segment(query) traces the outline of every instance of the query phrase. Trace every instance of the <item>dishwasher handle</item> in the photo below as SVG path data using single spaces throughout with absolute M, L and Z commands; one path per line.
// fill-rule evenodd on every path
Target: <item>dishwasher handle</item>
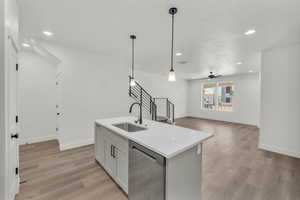
M 133 145 L 132 149 L 138 151 L 143 154 L 144 154 L 153 160 L 156 161 L 156 158 L 150 154 L 149 154 L 146 152 L 142 150 L 137 148 L 134 146 Z
M 148 149 L 145 147 L 134 142 L 130 142 L 130 149 L 133 151 L 138 151 L 138 152 L 143 154 L 148 157 L 155 162 L 159 163 L 160 165 L 165 166 L 166 164 L 165 159 L 166 158 L 161 155 Z

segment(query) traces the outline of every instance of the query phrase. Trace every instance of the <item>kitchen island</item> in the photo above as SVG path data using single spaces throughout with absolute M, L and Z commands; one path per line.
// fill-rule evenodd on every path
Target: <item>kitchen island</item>
M 154 121 L 147 120 L 141 125 L 135 123 L 135 117 L 119 117 L 121 118 L 100 119 L 95 121 L 95 157 L 98 162 L 114 180 L 128 195 L 130 200 L 140 200 L 144 199 L 155 200 L 201 200 L 201 188 L 202 142 L 213 136 L 212 134 Z

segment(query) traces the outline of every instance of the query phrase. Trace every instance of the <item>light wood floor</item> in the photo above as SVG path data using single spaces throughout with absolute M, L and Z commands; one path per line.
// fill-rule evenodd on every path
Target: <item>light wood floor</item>
M 258 129 L 254 127 L 243 125 L 190 118 L 177 119 L 177 125 L 214 133 L 215 137 L 205 142 L 204 148 L 203 167 L 203 200 L 300 200 L 300 159 L 293 158 L 259 150 L 257 149 L 258 137 Z M 63 152 L 59 152 L 57 141 L 46 142 L 20 146 L 20 172 L 22 184 L 16 200 L 127 200 L 126 196 L 100 167 L 94 162 L 94 146 L 92 145 Z

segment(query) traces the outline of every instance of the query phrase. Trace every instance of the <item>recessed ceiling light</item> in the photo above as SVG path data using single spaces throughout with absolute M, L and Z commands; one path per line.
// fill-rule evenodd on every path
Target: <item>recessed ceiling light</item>
M 52 32 L 48 31 L 43 31 L 43 34 L 47 36 L 52 36 L 54 34 Z
M 187 64 L 189 62 L 187 61 L 178 61 L 178 64 Z
M 255 29 L 252 29 L 248 30 L 243 34 L 247 35 L 251 35 L 256 33 L 256 30 Z
M 177 55 L 175 56 L 181 56 L 183 54 L 179 52 L 175 54 Z
M 22 46 L 25 47 L 30 47 L 31 45 L 27 43 L 22 43 Z
M 253 71 L 254 70 L 249 70 L 249 73 L 252 73 Z
M 240 62 L 235 63 L 238 65 L 242 65 L 244 63 Z

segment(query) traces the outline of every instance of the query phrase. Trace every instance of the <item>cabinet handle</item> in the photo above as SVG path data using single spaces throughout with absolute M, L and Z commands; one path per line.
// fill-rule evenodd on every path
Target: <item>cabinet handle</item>
M 116 158 L 116 150 L 115 152 L 116 147 L 114 145 L 113 148 L 113 158 Z
M 111 151 L 110 154 L 112 158 L 113 156 L 113 145 L 111 145 Z
M 19 135 L 17 134 L 11 134 L 11 139 L 15 138 L 16 139 L 20 138 L 19 137 Z

